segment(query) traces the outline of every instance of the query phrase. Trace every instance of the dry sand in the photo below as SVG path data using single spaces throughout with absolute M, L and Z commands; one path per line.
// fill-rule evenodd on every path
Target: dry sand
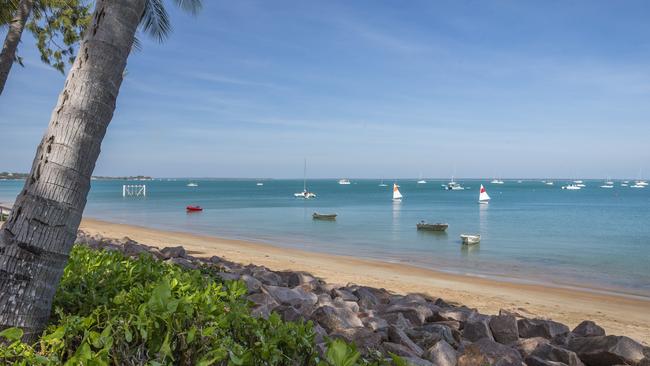
M 263 265 L 273 270 L 305 270 L 331 283 L 352 283 L 385 288 L 397 293 L 423 293 L 442 298 L 449 302 L 463 304 L 489 314 L 496 314 L 500 309 L 517 310 L 522 313 L 556 320 L 572 327 L 586 319 L 593 320 L 605 328 L 608 334 L 625 335 L 650 345 L 650 299 L 633 298 L 611 294 L 596 293 L 589 291 L 530 284 L 521 284 L 446 273 L 399 264 L 283 248 L 270 245 L 179 232 L 158 230 L 129 225 L 112 223 L 91 219 L 84 219 L 80 228 L 91 234 L 99 234 L 106 237 L 119 238 L 126 236 L 141 243 L 161 247 L 183 245 L 193 256 L 202 257 L 219 256 L 232 261 L 247 264 Z

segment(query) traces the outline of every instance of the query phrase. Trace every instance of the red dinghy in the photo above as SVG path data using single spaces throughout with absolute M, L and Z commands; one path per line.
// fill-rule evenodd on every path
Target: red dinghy
M 190 205 L 186 207 L 186 210 L 189 212 L 198 212 L 203 211 L 203 208 L 199 206 L 195 205 Z

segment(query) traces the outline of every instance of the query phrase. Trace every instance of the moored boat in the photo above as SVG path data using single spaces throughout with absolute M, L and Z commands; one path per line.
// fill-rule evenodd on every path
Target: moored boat
M 440 232 L 445 232 L 449 225 L 446 223 L 428 223 L 423 220 L 416 224 L 417 231 L 418 230 L 429 231 Z
M 313 212 L 312 218 L 315 220 L 336 220 L 337 214 L 320 214 L 315 212 L 314 214 Z
M 349 185 L 352 183 L 347 179 L 340 179 L 338 182 L 339 185 Z
M 393 191 L 393 201 L 401 201 L 401 200 L 403 197 L 401 193 L 398 188 L 399 186 L 395 183 L 394 182 Z
M 460 237 L 463 245 L 474 245 L 480 243 L 481 236 L 479 235 L 462 234 Z
M 578 185 L 572 184 L 568 184 L 570 185 L 563 186 L 562 189 L 565 190 L 578 190 L 582 189 L 582 187 Z
M 479 198 L 478 202 L 482 204 L 488 204 L 490 200 L 491 199 L 483 185 L 481 183 L 480 188 Z
M 189 212 L 198 212 L 203 211 L 203 208 L 197 205 L 189 205 L 186 207 L 186 211 Z
M 306 171 L 307 167 L 306 158 L 304 161 L 303 186 L 303 191 L 301 192 L 294 193 L 294 197 L 299 198 L 307 199 L 316 198 L 316 194 L 307 190 L 306 181 Z

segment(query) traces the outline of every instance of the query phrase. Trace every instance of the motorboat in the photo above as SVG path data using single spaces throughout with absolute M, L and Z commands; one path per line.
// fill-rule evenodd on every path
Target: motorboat
M 315 220 L 328 220 L 333 221 L 331 220 L 336 220 L 337 214 L 324 214 L 316 213 L 317 212 L 313 213 L 312 218 Z
M 340 179 L 338 182 L 339 185 L 349 185 L 352 183 L 347 179 Z
M 562 189 L 565 190 L 579 190 L 583 188 L 578 185 L 572 184 L 568 184 L 570 185 L 563 186 Z
M 460 237 L 463 245 L 472 245 L 479 244 L 482 236 L 478 235 L 462 234 Z
M 418 230 L 427 231 L 442 232 L 446 231 L 449 225 L 446 223 L 428 223 L 423 220 L 416 224 L 417 231 Z
M 189 212 L 199 212 L 203 211 L 203 208 L 197 205 L 189 205 L 186 207 L 186 211 Z

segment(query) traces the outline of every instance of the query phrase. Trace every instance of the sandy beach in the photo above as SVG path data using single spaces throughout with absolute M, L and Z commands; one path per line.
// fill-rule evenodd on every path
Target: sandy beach
M 596 293 L 592 291 L 506 282 L 483 278 L 451 274 L 405 265 L 283 248 L 270 245 L 171 231 L 167 231 L 107 222 L 94 219 L 84 219 L 80 228 L 90 234 L 98 234 L 108 237 L 121 238 L 125 236 L 145 244 L 161 247 L 183 245 L 193 256 L 206 257 L 216 255 L 232 261 L 247 264 L 263 265 L 273 270 L 298 270 L 307 271 L 329 282 L 342 284 L 351 283 L 385 288 L 396 293 L 423 293 L 478 309 L 483 313 L 496 314 L 501 309 L 517 311 L 528 316 L 538 316 L 562 322 L 572 327 L 586 319 L 593 320 L 606 329 L 608 334 L 625 335 L 650 345 L 650 299 L 634 298 L 612 294 Z

